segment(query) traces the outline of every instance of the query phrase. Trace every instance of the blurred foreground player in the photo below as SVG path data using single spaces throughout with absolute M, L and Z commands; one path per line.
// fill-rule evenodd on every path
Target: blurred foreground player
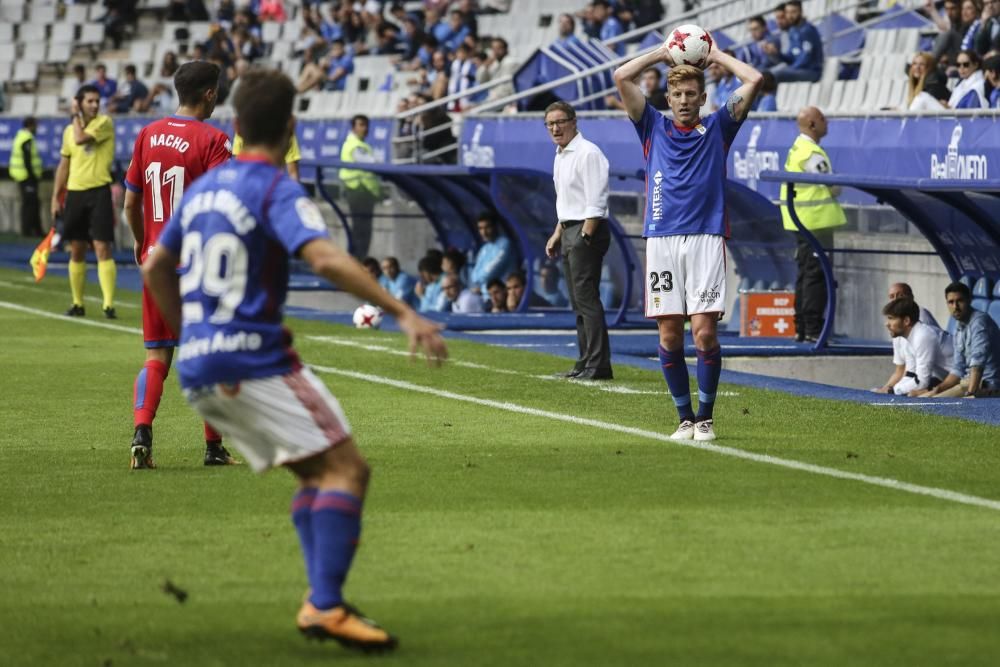
M 292 502 L 292 519 L 300 539 L 311 591 L 297 615 L 298 629 L 309 638 L 335 639 L 345 646 L 368 651 L 391 650 L 397 640 L 345 602 L 341 592 L 359 539 L 361 510 L 370 470 L 355 443 L 338 401 L 300 360 L 291 346 L 291 333 L 281 325 L 291 255 L 299 256 L 321 275 L 396 318 L 413 351 L 421 346 L 430 361 L 439 362 L 448 354 L 437 326 L 419 317 L 411 308 L 388 294 L 357 261 L 331 243 L 322 215 L 300 184 L 291 180 L 281 168 L 294 126 L 292 110 L 296 88 L 281 72 L 255 71 L 246 75 L 234 99 L 236 129 L 246 142 L 239 158 L 206 174 L 185 195 L 180 207 L 163 231 L 156 249 L 143 268 L 144 279 L 171 327 L 181 331 L 178 370 L 187 399 L 199 413 L 227 435 L 256 471 L 284 465 L 298 478 L 299 487 Z
M 646 239 L 646 316 L 657 320 L 660 343 L 658 351 L 663 372 L 681 421 L 673 439 L 714 440 L 713 411 L 721 369 L 721 353 L 716 328 L 726 303 L 725 239 L 730 234 L 725 209 L 726 156 L 761 86 L 762 76 L 757 70 L 712 46 L 705 66 L 716 64 L 742 81 L 722 108 L 701 120 L 699 110 L 706 101 L 704 71 L 689 65 L 674 65 L 666 45 L 634 59 L 617 69 L 614 78 L 622 100 L 640 138 L 646 163 L 647 203 L 643 235 Z M 650 106 L 636 81 L 643 70 L 662 62 L 672 67 L 668 75 L 668 103 L 674 115 L 671 121 Z M 689 317 L 697 355 L 699 402 L 697 416 L 691 406 L 688 369 L 684 358 L 684 320 Z
M 125 179 L 125 211 L 127 220 L 135 238 L 135 261 L 141 266 L 152 250 L 163 228 L 172 215 L 186 188 L 207 171 L 230 159 L 230 143 L 226 134 L 204 122 L 214 111 L 218 92 L 219 66 L 208 62 L 196 61 L 182 65 L 173 78 L 180 104 L 174 115 L 152 122 L 141 130 L 135 143 L 132 160 Z M 148 291 L 144 288 L 142 301 L 143 329 L 146 360 L 134 384 L 134 435 L 131 445 L 131 469 L 155 468 L 152 453 L 152 428 L 177 341 L 176 330 L 168 326 Z M 227 465 L 235 462 L 221 443 L 221 436 L 206 422 L 204 426 L 206 445 L 204 465 Z

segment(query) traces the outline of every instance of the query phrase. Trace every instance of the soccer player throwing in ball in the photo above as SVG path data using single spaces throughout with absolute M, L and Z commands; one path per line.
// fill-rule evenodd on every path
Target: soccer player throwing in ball
M 140 266 L 144 263 L 187 187 L 206 172 L 230 159 L 231 147 L 227 134 L 204 122 L 214 111 L 218 94 L 219 66 L 209 62 L 195 61 L 181 65 L 173 79 L 181 105 L 173 115 L 150 123 L 141 130 L 135 142 L 132 159 L 125 180 L 125 211 L 127 220 L 135 238 L 135 260 Z M 148 291 L 144 286 L 142 298 L 143 329 L 146 360 L 136 379 L 134 387 L 134 434 L 131 446 L 131 469 L 155 468 L 152 455 L 152 428 L 177 341 L 176 329 L 170 329 Z M 204 428 L 206 444 L 204 465 L 226 465 L 235 462 L 221 443 L 221 437 L 206 421 Z
M 430 361 L 438 362 L 448 355 L 438 328 L 384 290 L 361 264 L 331 242 L 323 216 L 301 185 L 284 173 L 285 156 L 295 125 L 292 111 L 296 88 L 281 72 L 262 70 L 245 73 L 234 99 L 235 129 L 244 139 L 245 147 L 237 159 L 209 172 L 189 188 L 143 268 L 144 279 L 171 329 L 180 333 L 177 368 L 187 401 L 207 420 L 225 434 L 257 472 L 279 465 L 288 468 L 299 480 L 290 510 L 303 553 L 310 590 L 296 617 L 297 627 L 308 637 L 336 640 L 346 646 L 367 651 L 391 650 L 397 644 L 394 637 L 345 602 L 342 591 L 360 536 L 362 507 L 370 471 L 354 440 L 342 409 L 325 385 L 299 360 L 282 316 L 287 293 L 290 255 L 301 257 L 317 273 L 396 318 L 412 349 L 422 348 Z
M 721 352 L 716 330 L 726 302 L 726 240 L 729 232 L 725 207 L 726 154 L 746 117 L 763 79 L 760 72 L 711 46 L 705 67 L 715 62 L 742 81 L 724 107 L 702 119 L 698 113 L 706 100 L 704 72 L 691 65 L 675 65 L 665 45 L 618 67 L 613 77 L 627 112 L 639 136 L 646 161 L 646 204 L 643 235 L 646 239 L 646 317 L 657 319 L 661 367 L 681 422 L 672 439 L 714 440 L 713 411 L 721 369 Z M 649 104 L 636 81 L 643 71 L 662 62 L 671 67 L 668 76 L 668 102 L 674 120 L 664 117 Z M 684 322 L 689 317 L 697 354 L 698 410 L 696 415 L 691 404 L 689 377 L 684 355 Z

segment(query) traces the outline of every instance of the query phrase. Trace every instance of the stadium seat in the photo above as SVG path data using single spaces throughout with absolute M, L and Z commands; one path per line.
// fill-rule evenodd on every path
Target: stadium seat
M 993 287 L 992 296 L 993 300 L 1000 300 L 1000 280 L 997 280 Z
M 0 22 L 0 43 L 9 44 L 14 43 L 14 23 Z
M 82 26 L 80 35 L 78 40 L 78 44 L 88 46 L 100 46 L 104 40 L 104 25 L 97 23 L 87 23 Z
M 0 61 L 0 81 L 8 81 L 11 77 L 11 73 L 13 69 L 13 62 L 7 61 Z
M 20 0 L 5 0 L 0 6 L 0 20 L 7 21 L 14 23 L 19 23 L 24 20 L 24 14 L 25 4 Z
M 50 39 L 52 43 L 71 43 L 75 41 L 76 37 L 77 26 L 72 23 L 63 21 L 53 25 Z
M 36 1 L 31 8 L 31 15 L 30 17 L 32 22 L 46 24 L 51 23 L 55 23 L 57 19 L 57 7 L 55 3 L 49 4 L 43 4 Z
M 32 43 L 44 44 L 47 37 L 47 26 L 44 24 L 30 22 L 20 24 L 18 32 L 18 41 L 23 44 L 34 44 Z
M 997 325 L 1000 326 L 1000 300 L 993 300 L 990 304 L 987 312 Z
M 13 63 L 17 61 L 17 49 L 15 44 L 11 43 L 2 43 L 0 46 L 0 61 Z
M 977 277 L 970 273 L 965 273 L 960 277 L 959 282 L 965 285 L 971 290 L 976 281 Z
M 36 84 L 38 77 L 38 64 L 32 62 L 16 61 L 10 81 L 14 83 L 29 84 Z
M 60 98 L 67 100 L 75 96 L 77 90 L 79 85 L 75 77 L 65 77 L 62 82 L 60 90 Z
M 134 63 L 146 62 L 154 60 L 153 56 L 154 42 L 146 40 L 134 40 L 129 45 L 129 60 Z
M 981 276 L 974 284 L 972 288 L 972 293 L 973 297 L 988 299 L 993 291 L 993 282 L 988 276 Z
M 13 115 L 20 116 L 31 115 L 35 113 L 35 97 L 32 95 L 12 95 L 9 99 L 9 107 L 8 112 Z
M 88 21 L 88 6 L 81 4 L 73 4 L 66 6 L 65 10 L 64 20 L 73 24 L 81 24 Z
M 984 313 L 988 311 L 990 304 L 990 300 L 983 298 L 972 298 L 971 305 L 973 309 Z
M 44 94 L 36 96 L 34 113 L 40 116 L 54 116 L 59 114 L 59 96 L 50 94 Z
M 263 23 L 261 30 L 261 39 L 266 44 L 270 44 L 280 40 L 284 24 L 278 23 L 272 21 Z
M 72 43 L 49 43 L 44 62 L 48 64 L 58 65 L 63 68 L 70 59 L 72 55 Z

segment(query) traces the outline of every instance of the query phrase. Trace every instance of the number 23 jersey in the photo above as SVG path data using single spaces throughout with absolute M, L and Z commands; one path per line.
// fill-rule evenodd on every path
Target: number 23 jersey
M 141 130 L 135 142 L 132 159 L 125 178 L 125 188 L 143 195 L 144 245 L 140 260 L 144 260 L 149 251 L 155 244 L 165 224 L 169 220 L 187 188 L 207 171 L 229 160 L 231 156 L 231 142 L 224 132 L 195 118 L 175 115 L 152 122 Z
M 298 358 L 291 346 L 291 334 L 281 325 L 288 288 L 289 258 L 311 240 L 329 237 L 323 216 L 301 185 L 258 156 L 243 155 L 207 173 L 188 189 L 179 207 L 161 234 L 160 245 L 180 257 L 179 280 L 182 303 L 182 330 L 176 359 L 181 385 L 186 389 L 286 374 L 298 365 Z

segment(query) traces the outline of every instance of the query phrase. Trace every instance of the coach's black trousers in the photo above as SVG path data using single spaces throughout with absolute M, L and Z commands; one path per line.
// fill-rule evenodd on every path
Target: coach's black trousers
M 589 243 L 581 238 L 583 224 L 574 224 L 565 228 L 561 238 L 563 257 L 563 268 L 571 305 L 576 315 L 579 359 L 576 363 L 576 370 L 592 369 L 599 372 L 611 371 L 610 348 L 604 309 L 600 299 L 600 284 L 603 258 L 610 246 L 610 231 L 606 221 L 598 225 Z
M 797 241 L 796 259 L 798 270 L 795 293 L 795 324 L 797 333 L 809 337 L 818 337 L 824 325 L 827 300 L 826 283 L 821 264 L 812 247 L 803 235 L 796 233 Z M 816 237 L 824 247 L 828 247 L 833 238 L 831 234 L 815 233 Z

